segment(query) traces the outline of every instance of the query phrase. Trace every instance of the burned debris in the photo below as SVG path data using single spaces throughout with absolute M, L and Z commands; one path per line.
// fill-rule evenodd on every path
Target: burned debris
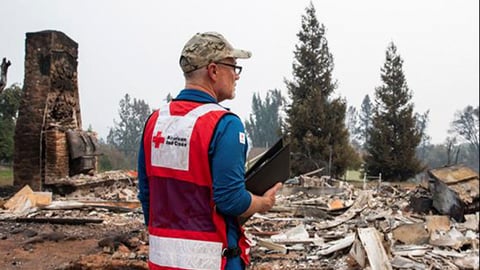
M 479 246 L 479 233 L 478 228 L 479 216 L 478 207 L 474 208 L 464 214 L 464 221 L 458 221 L 446 214 L 441 214 L 429 203 L 430 210 L 420 213 L 413 211 L 411 198 L 421 190 L 425 191 L 421 184 L 401 183 L 394 184 L 384 183 L 380 185 L 371 183 L 364 189 L 361 183 L 353 184 L 326 178 L 304 177 L 304 183 L 318 183 L 300 191 L 300 186 L 286 185 L 277 201 L 277 206 L 268 213 L 263 215 L 255 214 L 247 224 L 247 231 L 255 243 L 252 253 L 254 264 L 252 269 L 478 269 Z M 307 207 L 314 208 L 318 211 L 302 211 L 303 215 L 296 215 L 298 210 Z M 422 194 L 432 202 L 432 194 Z M 321 217 L 317 214 L 319 209 L 323 210 Z M 334 211 L 336 205 L 340 210 Z M 323 192 L 328 189 L 331 193 Z
M 433 200 L 432 193 L 421 183 L 368 183 L 364 189 L 362 182 L 352 183 L 325 177 L 301 175 L 302 181 L 290 181 L 295 183 L 286 184 L 278 195 L 276 206 L 266 213 L 253 215 L 245 224 L 246 232 L 252 242 L 252 264 L 250 269 L 465 269 L 478 269 L 479 247 L 479 209 L 470 206 L 464 214 L 464 221 L 457 221 L 454 217 L 436 210 L 432 203 L 429 210 L 419 213 L 412 208 L 412 197 L 421 192 L 423 197 Z M 0 216 L 2 224 L 18 224 L 27 233 L 22 224 L 51 224 L 62 227 L 61 232 L 71 230 L 71 226 L 93 228 L 108 227 L 111 233 L 121 228 L 121 234 L 104 234 L 96 236 L 96 245 L 89 253 L 57 269 L 114 269 L 120 267 L 135 269 L 147 269 L 148 242 L 139 203 L 136 199 L 136 173 L 128 171 L 118 171 L 99 174 L 94 176 L 82 175 L 58 180 L 54 185 L 68 184 L 75 187 L 60 195 L 52 192 L 51 199 L 43 199 L 44 203 L 35 203 L 35 196 L 46 196 L 31 190 L 23 193 L 27 199 L 19 200 L 17 194 L 4 203 Z M 34 253 L 39 241 L 54 241 L 37 230 L 37 236 L 26 237 L 25 242 Z M 13 232 L 4 230 L 2 234 L 8 239 Z M 65 236 L 59 242 L 74 241 L 71 237 Z M 20 205 L 10 208 L 15 201 Z M 11 209 L 22 209 L 18 213 Z

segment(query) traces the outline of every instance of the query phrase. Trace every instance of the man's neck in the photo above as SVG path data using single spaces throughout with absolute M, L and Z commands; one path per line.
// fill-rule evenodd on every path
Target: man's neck
M 190 82 L 187 82 L 185 86 L 185 89 L 193 89 L 201 91 L 206 93 L 213 97 L 216 101 L 218 101 L 216 93 L 213 90 L 213 89 L 202 84 Z

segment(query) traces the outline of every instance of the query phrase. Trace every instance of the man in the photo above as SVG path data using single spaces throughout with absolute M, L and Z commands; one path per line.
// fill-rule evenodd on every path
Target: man
M 257 212 L 266 212 L 275 204 L 275 194 L 281 187 L 280 182 L 261 196 L 256 196 L 247 191 L 244 183 L 247 143 L 241 119 L 217 103 L 227 99 L 233 99 L 235 95 L 235 85 L 243 68 L 237 65 L 237 60 L 250 58 L 251 52 L 236 49 L 220 34 L 213 32 L 195 34 L 183 48 L 179 62 L 185 77 L 185 87 L 174 100 L 151 115 L 146 123 L 139 153 L 138 173 L 139 177 L 139 196 L 149 230 L 149 268 L 155 269 L 244 269 L 249 262 L 249 246 L 237 217 L 248 217 Z

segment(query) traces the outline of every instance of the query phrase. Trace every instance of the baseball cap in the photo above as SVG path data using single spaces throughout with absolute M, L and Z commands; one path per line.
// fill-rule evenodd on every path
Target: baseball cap
M 236 49 L 220 34 L 216 32 L 206 32 L 204 33 L 197 33 L 186 43 L 182 51 L 179 62 L 184 73 L 188 73 L 214 62 L 227 58 L 234 58 L 247 59 L 251 57 L 251 52 L 244 50 Z

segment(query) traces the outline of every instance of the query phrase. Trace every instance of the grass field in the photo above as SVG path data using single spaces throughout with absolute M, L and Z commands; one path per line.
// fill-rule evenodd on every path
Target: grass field
M 0 186 L 13 185 L 13 169 L 10 167 L 8 167 L 0 166 Z

